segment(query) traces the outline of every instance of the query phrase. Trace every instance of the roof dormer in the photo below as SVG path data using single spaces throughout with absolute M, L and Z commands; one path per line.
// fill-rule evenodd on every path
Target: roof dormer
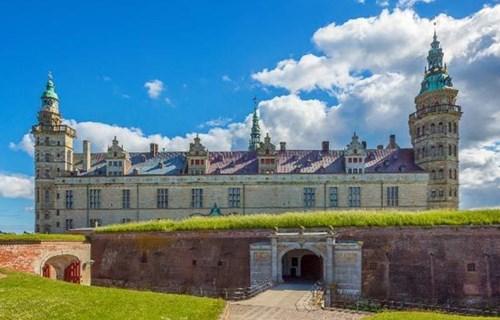
M 106 159 L 107 163 L 106 168 L 106 176 L 119 176 L 127 174 L 131 166 L 131 163 L 129 153 L 125 150 L 124 150 L 123 146 L 120 146 L 116 136 L 115 136 L 110 147 L 108 147 L 106 155 Z
M 261 142 L 257 151 L 258 166 L 258 170 L 260 174 L 269 174 L 276 173 L 277 169 L 277 164 L 278 158 L 276 150 L 276 145 L 272 144 L 271 139 L 268 132 L 265 137 L 263 142 Z
M 360 141 L 358 136 L 354 132 L 351 142 L 348 144 L 344 154 L 345 158 L 345 169 L 347 174 L 363 174 L 365 169 L 366 149 L 366 144 Z
M 189 150 L 187 154 L 187 173 L 191 175 L 202 175 L 206 173 L 208 166 L 208 152 L 206 148 L 201 144 L 201 140 L 197 134 L 193 143 L 190 143 Z

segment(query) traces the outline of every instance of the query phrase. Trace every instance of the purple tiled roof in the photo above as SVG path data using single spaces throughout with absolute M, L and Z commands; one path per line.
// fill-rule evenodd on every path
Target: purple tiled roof
M 342 150 L 333 150 L 325 152 L 318 150 L 287 150 L 278 152 L 277 156 L 278 160 L 277 169 L 277 174 L 336 174 L 345 173 L 345 162 Z M 425 172 L 415 164 L 413 149 L 376 149 L 367 151 L 365 173 L 399 173 L 404 172 L 408 173 Z M 130 153 L 132 168 L 129 173 L 135 171 L 141 175 L 179 175 L 186 171 L 186 152 L 161 152 L 153 158 L 147 151 L 142 153 Z M 209 161 L 207 175 L 235 175 L 258 174 L 257 154 L 252 151 L 229 151 L 227 152 L 209 152 L 208 161 Z M 92 167 L 89 173 L 83 172 L 82 175 L 98 175 L 105 174 L 105 168 L 106 164 L 105 153 L 93 153 L 92 158 Z M 82 154 L 75 154 L 75 164 L 77 168 L 81 168 Z

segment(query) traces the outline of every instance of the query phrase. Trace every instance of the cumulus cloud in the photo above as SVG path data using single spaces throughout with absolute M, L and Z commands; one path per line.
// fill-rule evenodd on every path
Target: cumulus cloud
M 399 0 L 397 4 L 398 7 L 406 8 L 410 8 L 412 7 L 417 3 L 421 2 L 422 3 L 430 3 L 436 1 L 434 0 Z
M 34 185 L 34 181 L 32 177 L 21 175 L 0 173 L 0 197 L 11 198 L 18 198 L 33 199 Z
M 8 147 L 12 150 L 17 151 L 23 151 L 27 153 L 31 156 L 35 155 L 34 154 L 34 139 L 32 134 L 30 133 L 26 133 L 22 138 L 20 142 L 16 143 L 14 142 L 10 142 Z
M 164 90 L 164 85 L 162 81 L 157 79 L 152 80 L 148 81 L 143 86 L 147 89 L 147 93 L 150 98 L 155 99 L 159 98 L 159 97 Z

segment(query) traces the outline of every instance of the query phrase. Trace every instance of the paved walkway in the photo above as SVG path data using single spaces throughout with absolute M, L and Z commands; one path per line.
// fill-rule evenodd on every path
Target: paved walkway
M 283 284 L 272 288 L 252 298 L 247 300 L 229 303 L 229 320 L 310 320 L 325 320 L 329 319 L 342 320 L 355 320 L 360 319 L 366 315 L 347 311 L 325 311 L 318 308 L 311 308 L 309 302 L 311 298 L 311 284 Z

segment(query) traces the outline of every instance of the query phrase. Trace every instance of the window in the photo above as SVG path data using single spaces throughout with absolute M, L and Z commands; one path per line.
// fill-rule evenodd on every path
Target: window
M 65 222 L 65 230 L 68 230 L 73 229 L 73 220 L 71 219 L 66 219 Z
M 192 190 L 192 194 L 191 207 L 194 208 L 203 208 L 203 189 L 197 188 L 193 189 Z
M 453 145 L 449 144 L 448 149 L 448 155 L 451 156 L 452 154 L 452 146 Z
M 349 207 L 360 207 L 361 201 L 361 188 L 359 187 L 349 187 L 349 196 L 348 200 L 349 204 Z
M 157 189 L 157 208 L 168 208 L 168 189 L 163 188 L 161 189 Z
M 90 219 L 90 227 L 93 228 L 98 227 L 102 225 L 101 219 Z
M 73 207 L 73 191 L 71 190 L 66 190 L 65 195 L 65 208 L 68 209 L 72 209 Z
M 127 223 L 131 222 L 131 219 L 129 218 L 122 218 L 122 223 Z
M 392 187 L 387 187 L 387 206 L 392 207 L 397 207 L 399 204 L 399 188 L 396 186 L 390 186 Z
M 453 154 L 456 158 L 457 155 L 457 145 L 454 145 L 454 149 Z
M 97 209 L 101 207 L 100 200 L 100 190 L 96 189 L 90 189 L 89 192 L 89 207 L 92 209 Z
M 240 197 L 241 195 L 240 188 L 229 188 L 228 191 L 228 206 L 231 208 L 239 208 L 240 206 Z
M 476 270 L 476 268 L 475 263 L 468 263 L 467 266 L 467 271 L 470 272 L 475 272 Z
M 455 121 L 453 124 L 453 133 L 455 133 L 456 134 L 458 130 L 457 129 L 457 124 Z
M 329 206 L 332 207 L 338 207 L 338 188 L 336 187 L 330 187 L 329 190 Z
M 306 208 L 310 208 L 315 207 L 315 188 L 307 187 L 305 188 L 304 189 L 304 207 Z
M 122 208 L 126 209 L 130 208 L 130 190 L 128 189 L 124 189 L 126 190 L 122 190 Z
M 50 201 L 50 192 L 49 190 L 45 190 L 44 195 L 44 199 L 45 205 L 48 205 Z
M 452 131 L 452 124 L 450 121 L 448 124 L 448 132 L 451 133 Z

